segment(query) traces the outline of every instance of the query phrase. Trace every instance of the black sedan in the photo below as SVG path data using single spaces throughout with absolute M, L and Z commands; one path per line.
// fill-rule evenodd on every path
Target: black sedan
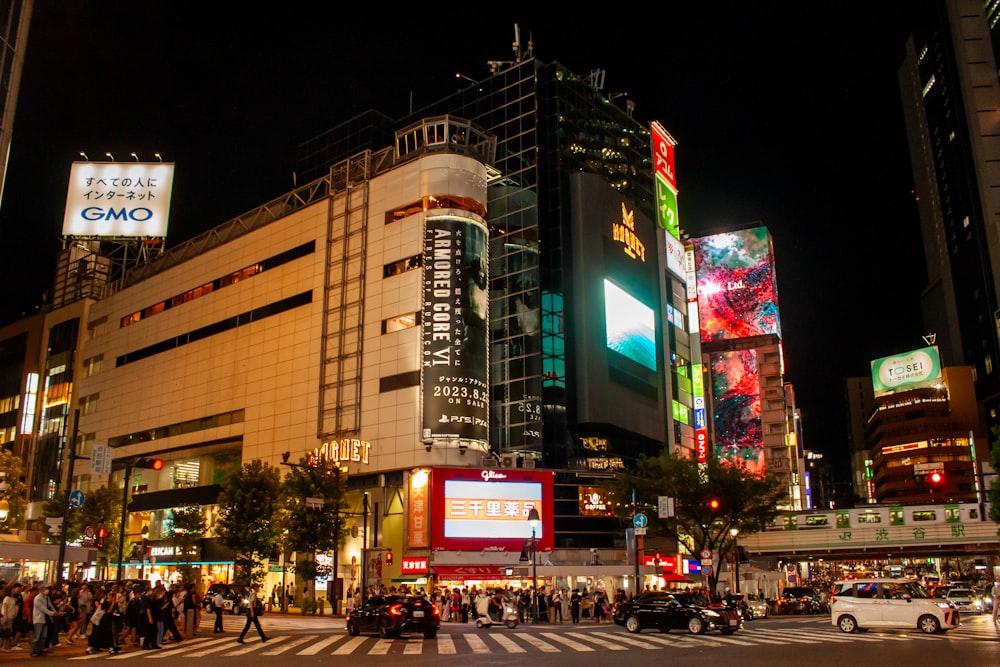
M 362 605 L 352 610 L 347 619 L 346 626 L 348 634 L 355 637 L 362 632 L 376 632 L 382 639 L 395 637 L 403 633 L 422 633 L 425 639 L 434 639 L 440 627 L 440 613 L 438 608 L 425 597 L 417 595 L 383 595 L 370 598 Z
M 646 628 L 654 628 L 667 632 L 672 629 L 685 629 L 694 634 L 701 634 L 709 630 L 718 630 L 725 634 L 732 634 L 743 626 L 738 610 L 724 605 L 715 605 L 709 609 L 709 601 L 699 595 L 688 593 L 671 593 L 660 591 L 643 593 L 637 597 L 618 606 L 613 615 L 615 623 L 634 633 Z
M 807 587 L 787 587 L 782 592 L 777 601 L 778 614 L 817 614 L 823 611 L 822 604 L 814 589 Z

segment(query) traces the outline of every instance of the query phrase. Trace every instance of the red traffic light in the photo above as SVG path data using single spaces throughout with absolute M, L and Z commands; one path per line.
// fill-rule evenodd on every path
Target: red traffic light
M 164 466 L 164 462 L 162 459 L 154 458 L 141 458 L 135 461 L 134 467 L 139 468 L 144 468 L 157 470 L 161 470 Z
M 935 485 L 941 485 L 944 481 L 944 476 L 943 472 L 939 471 L 932 471 L 928 476 L 928 480 L 930 484 Z
M 707 501 L 707 506 L 710 510 L 715 511 L 720 508 L 720 504 L 719 499 L 713 498 Z
M 389 550 L 386 554 L 386 564 L 388 565 L 392 565 L 393 563 L 393 552 Z
M 105 541 L 107 534 L 107 530 L 102 523 L 98 529 L 96 537 L 96 542 L 95 546 L 99 549 L 104 547 Z

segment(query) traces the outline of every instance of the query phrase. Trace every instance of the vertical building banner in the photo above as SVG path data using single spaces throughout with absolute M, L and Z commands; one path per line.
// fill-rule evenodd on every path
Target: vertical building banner
M 679 238 L 679 220 L 677 200 L 677 184 L 674 160 L 674 149 L 676 142 L 662 126 L 659 122 L 655 121 L 651 125 L 651 141 L 653 154 L 655 195 L 656 199 L 656 214 L 659 225 L 675 238 Z
M 488 309 L 489 295 L 488 272 L 488 234 L 485 224 L 471 219 L 452 216 L 436 216 L 426 218 L 424 254 L 424 300 L 422 316 L 422 350 L 423 440 L 456 439 L 488 442 Z
M 716 453 L 717 461 L 740 459 L 750 472 L 762 474 L 765 469 L 763 431 L 761 415 L 760 384 L 756 349 L 711 353 L 712 379 L 713 386 Z
M 429 548 L 429 514 L 430 510 L 429 485 L 429 477 L 426 471 L 414 471 L 410 476 L 409 510 L 407 535 L 409 548 Z

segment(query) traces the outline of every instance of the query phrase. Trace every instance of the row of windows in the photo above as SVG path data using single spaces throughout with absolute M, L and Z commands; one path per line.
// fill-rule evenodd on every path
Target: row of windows
M 481 217 L 485 217 L 486 211 L 485 207 L 475 199 L 453 195 L 441 196 L 429 195 L 418 200 L 385 212 L 385 223 L 389 224 L 424 211 L 436 209 L 455 209 L 473 212 Z
M 267 270 L 274 268 L 311 253 L 315 252 L 315 241 L 310 241 L 299 246 L 273 256 L 253 265 L 238 270 L 143 309 L 122 317 L 120 326 L 124 327 L 164 311 L 208 294 L 223 287 L 235 284 Z
M 109 438 L 107 443 L 111 447 L 120 447 L 204 430 L 244 422 L 244 409 L 232 411 L 145 430 Z
M 154 344 L 117 357 L 116 362 L 116 367 L 120 367 L 209 337 L 242 326 L 288 311 L 311 302 L 312 298 L 312 291 L 310 290 L 299 294 L 225 319 L 187 333 L 172 337 Z

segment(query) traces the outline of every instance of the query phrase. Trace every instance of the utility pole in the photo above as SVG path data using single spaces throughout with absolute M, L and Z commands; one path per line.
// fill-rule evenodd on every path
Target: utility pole
M 65 560 L 66 538 L 69 516 L 71 487 L 73 482 L 74 468 L 78 438 L 79 409 L 75 409 L 74 413 L 73 428 L 70 439 L 66 481 L 64 487 L 63 521 L 61 530 L 57 565 L 55 573 L 55 581 L 63 581 L 62 572 Z

